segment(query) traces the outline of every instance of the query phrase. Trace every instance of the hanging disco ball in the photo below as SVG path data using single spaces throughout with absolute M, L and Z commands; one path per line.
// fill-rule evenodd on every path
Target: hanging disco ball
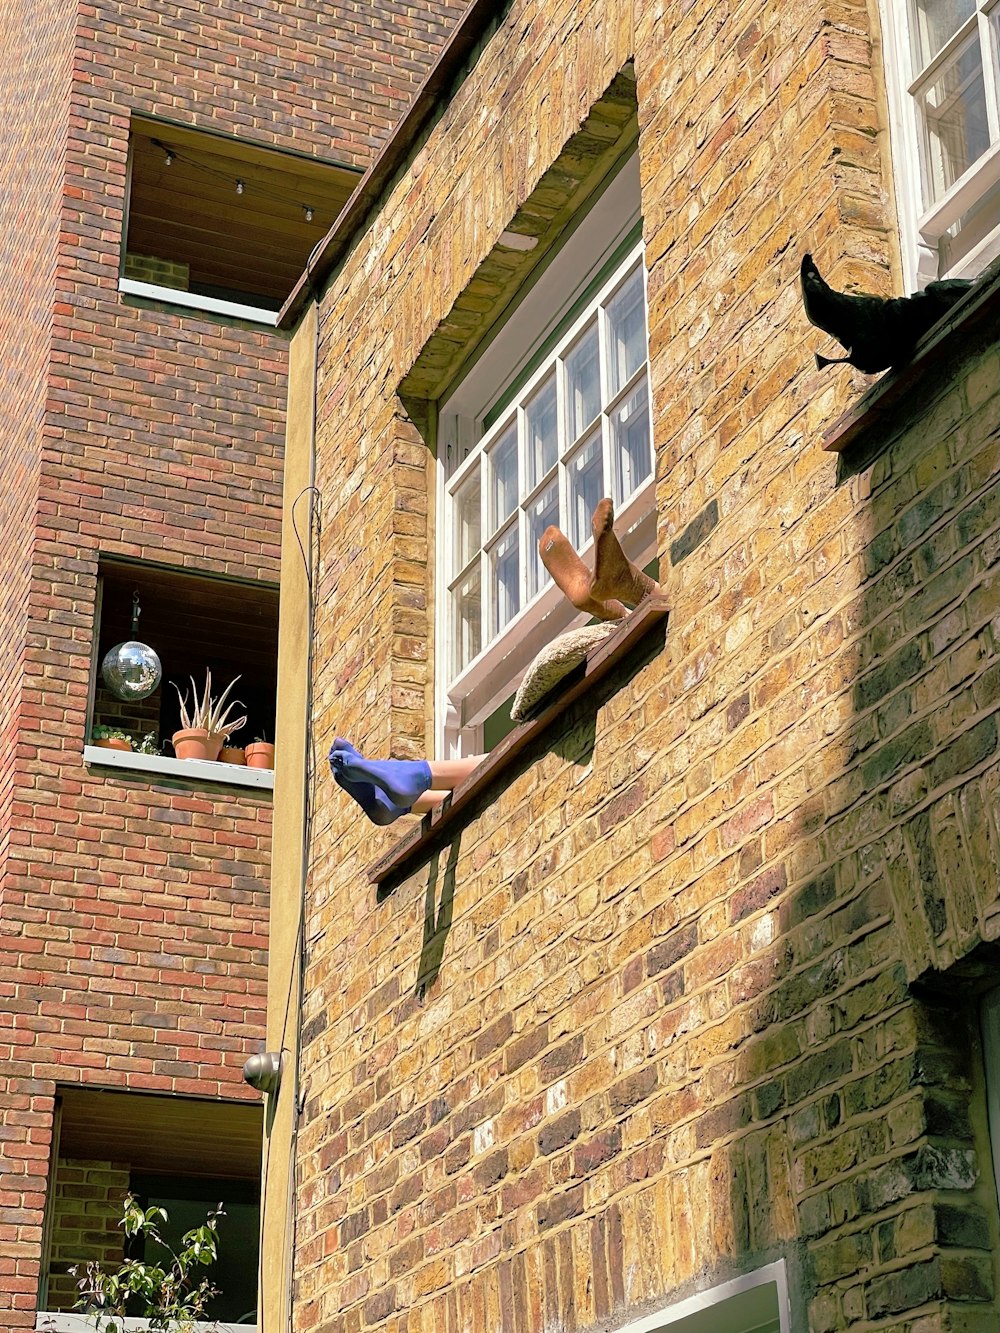
M 137 701 L 148 697 L 159 685 L 162 675 L 162 668 L 158 655 L 150 646 L 137 640 L 138 624 L 140 613 L 139 594 L 137 589 L 133 594 L 132 603 L 131 639 L 115 646 L 109 650 L 102 661 L 101 674 L 107 688 L 119 699 L 125 701 Z
M 149 646 L 134 639 L 119 644 L 109 650 L 102 661 L 101 670 L 102 679 L 110 691 L 119 699 L 127 701 L 137 701 L 148 697 L 158 686 L 162 676 L 162 669 L 158 654 Z

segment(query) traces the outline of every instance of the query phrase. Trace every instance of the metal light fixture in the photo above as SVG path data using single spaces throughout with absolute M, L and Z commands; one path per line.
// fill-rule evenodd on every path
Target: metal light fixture
M 264 1094 L 273 1094 L 277 1092 L 280 1085 L 283 1068 L 283 1058 L 281 1052 L 266 1052 L 250 1056 L 244 1065 L 243 1078 L 251 1086 Z
M 162 667 L 157 653 L 148 645 L 137 640 L 140 610 L 138 589 L 133 594 L 133 604 L 130 640 L 118 644 L 109 650 L 102 661 L 101 674 L 105 685 L 116 698 L 126 701 L 136 701 L 144 699 L 154 692 L 162 679 Z

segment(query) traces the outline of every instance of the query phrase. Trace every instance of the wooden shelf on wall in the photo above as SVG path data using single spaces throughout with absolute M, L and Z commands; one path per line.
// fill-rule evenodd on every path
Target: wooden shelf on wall
M 501 741 L 464 783 L 454 789 L 449 798 L 384 855 L 368 867 L 369 882 L 380 885 L 402 877 L 406 871 L 447 839 L 447 835 L 460 824 L 464 814 L 486 788 L 497 782 L 524 750 L 580 697 L 593 688 L 613 670 L 639 642 L 668 616 L 667 598 L 659 594 L 643 601 L 609 637 L 592 649 L 583 663 L 557 686 L 536 716 L 516 728 Z

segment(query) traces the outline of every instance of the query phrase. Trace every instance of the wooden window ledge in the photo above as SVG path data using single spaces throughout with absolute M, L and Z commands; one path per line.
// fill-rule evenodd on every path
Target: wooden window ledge
M 920 380 L 930 372 L 954 339 L 970 332 L 977 326 L 996 314 L 1000 303 L 1000 260 L 991 264 L 963 297 L 921 340 L 912 359 L 897 370 L 887 372 L 867 390 L 858 401 L 833 424 L 823 437 L 823 449 L 843 453 L 887 417 L 894 415 L 906 397 Z
M 590 651 L 584 663 L 557 685 L 540 711 L 533 717 L 510 732 L 490 753 L 466 781 L 454 789 L 448 798 L 381 858 L 368 867 L 369 882 L 376 884 L 399 877 L 434 845 L 440 844 L 449 830 L 459 825 L 467 808 L 510 767 L 519 754 L 578 699 L 598 683 L 656 626 L 665 620 L 668 614 L 667 598 L 659 594 L 644 600 L 611 635 Z

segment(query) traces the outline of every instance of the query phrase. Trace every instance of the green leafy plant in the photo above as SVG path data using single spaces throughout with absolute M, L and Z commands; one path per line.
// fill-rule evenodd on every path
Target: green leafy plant
M 211 672 L 206 668 L 206 680 L 203 692 L 200 696 L 193 677 L 189 677 L 192 687 L 192 704 L 190 712 L 187 705 L 187 691 L 182 692 L 175 682 L 171 682 L 178 695 L 182 728 L 186 730 L 204 728 L 210 735 L 227 737 L 246 725 L 246 715 L 234 721 L 228 720 L 233 710 L 243 704 L 235 700 L 224 707 L 227 696 L 241 676 L 233 679 L 219 697 L 211 697 Z
M 92 738 L 94 741 L 114 739 L 127 741 L 130 745 L 134 742 L 131 734 L 123 730 L 102 725 L 95 725 L 92 729 Z
M 134 746 L 135 752 L 148 755 L 160 755 L 161 751 L 157 734 L 154 732 L 149 732 L 144 735 L 137 746 Z
M 123 1333 L 125 1315 L 146 1319 L 150 1329 L 162 1333 L 187 1333 L 204 1315 L 207 1304 L 217 1292 L 207 1277 L 197 1280 L 197 1268 L 212 1264 L 217 1256 L 217 1227 L 224 1213 L 221 1205 L 208 1214 L 205 1224 L 186 1231 L 176 1252 L 163 1240 L 160 1227 L 169 1217 L 164 1209 L 154 1206 L 144 1209 L 131 1194 L 125 1200 L 120 1224 L 127 1238 L 143 1238 L 147 1250 L 151 1245 L 160 1251 L 159 1262 L 142 1259 L 126 1259 L 116 1268 L 108 1270 L 99 1261 L 90 1261 L 76 1284 L 80 1293 L 73 1307 L 94 1319 L 96 1333 Z M 69 1271 L 79 1277 L 79 1266 Z

